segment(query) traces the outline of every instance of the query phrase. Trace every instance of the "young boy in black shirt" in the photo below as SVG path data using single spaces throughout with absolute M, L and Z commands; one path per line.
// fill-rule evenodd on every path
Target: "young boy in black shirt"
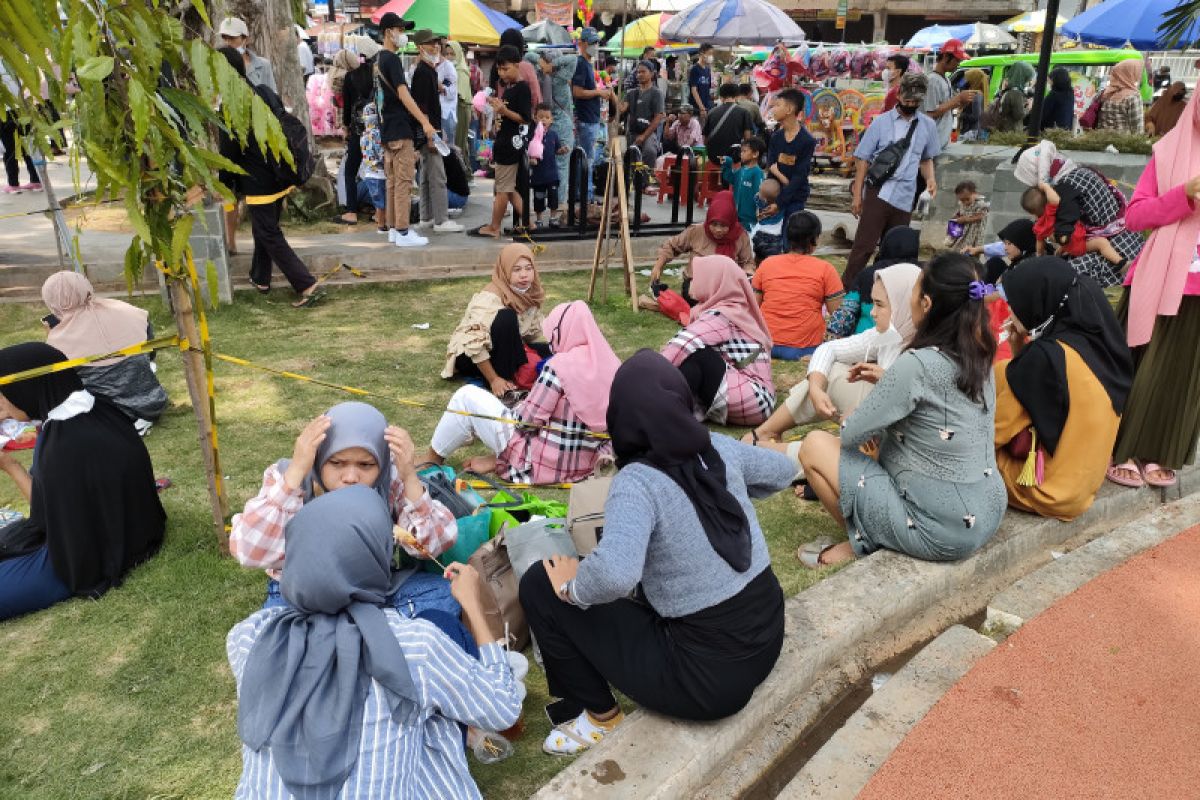
M 529 138 L 532 118 L 531 95 L 528 85 L 520 79 L 518 69 L 521 56 L 517 49 L 509 44 L 499 48 L 496 58 L 497 72 L 501 82 L 501 96 L 489 97 L 488 102 L 501 118 L 501 123 L 493 144 L 493 162 L 495 175 L 493 212 L 490 224 L 479 228 L 477 234 L 498 238 L 501 234 L 503 220 L 510 202 L 518 216 L 523 213 L 522 199 L 517 190 L 517 175 Z

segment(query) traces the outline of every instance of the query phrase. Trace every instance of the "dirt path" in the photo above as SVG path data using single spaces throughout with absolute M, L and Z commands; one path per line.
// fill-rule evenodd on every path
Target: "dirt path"
M 1031 621 L 982 660 L 923 719 L 859 795 L 859 800 L 910 798 L 1002 799 L 1007 798 L 1200 798 L 1200 600 L 1200 527 L 1192 528 L 1093 581 Z

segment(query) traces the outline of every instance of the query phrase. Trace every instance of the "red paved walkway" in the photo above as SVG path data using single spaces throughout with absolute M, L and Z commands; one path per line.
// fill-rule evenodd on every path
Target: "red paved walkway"
M 861 793 L 858 800 L 896 800 L 900 798 L 1006 799 L 1130 798 L 1200 799 L 1200 526 L 1187 531 L 1090 582 L 1030 622 L 979 662 L 919 723 Z

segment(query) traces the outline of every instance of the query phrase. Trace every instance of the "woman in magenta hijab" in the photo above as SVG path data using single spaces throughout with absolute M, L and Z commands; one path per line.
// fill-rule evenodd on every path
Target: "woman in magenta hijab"
M 1177 125 L 1154 146 L 1153 155 L 1139 181 L 1125 217 L 1128 230 L 1153 232 L 1125 278 L 1128 344 L 1134 349 L 1137 369 L 1116 442 L 1109 480 L 1124 486 L 1172 486 L 1177 480 L 1176 470 L 1193 462 L 1200 429 L 1200 212 L 1200 105 L 1194 92 Z
M 440 464 L 456 450 L 478 439 L 495 455 L 470 458 L 463 467 L 476 472 L 493 472 L 513 483 L 548 484 L 574 481 L 591 475 L 600 457 L 612 455 L 610 439 L 595 435 L 606 432 L 610 387 L 620 362 L 597 325 L 588 305 L 580 300 L 556 306 L 543 323 L 543 331 L 552 351 L 528 395 L 509 410 L 493 393 L 472 384 L 456 391 L 435 431 L 426 460 Z

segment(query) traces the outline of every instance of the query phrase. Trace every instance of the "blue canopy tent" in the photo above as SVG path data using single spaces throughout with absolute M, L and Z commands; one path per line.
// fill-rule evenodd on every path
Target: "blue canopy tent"
M 1167 43 L 1159 28 L 1163 21 L 1163 16 L 1178 4 L 1177 0 L 1106 0 L 1068 21 L 1061 29 L 1062 35 L 1085 42 L 1115 48 L 1124 47 L 1127 43 L 1139 51 L 1167 50 Z M 1185 33 L 1182 41 L 1185 46 L 1200 39 L 1200 21 L 1195 21 Z

